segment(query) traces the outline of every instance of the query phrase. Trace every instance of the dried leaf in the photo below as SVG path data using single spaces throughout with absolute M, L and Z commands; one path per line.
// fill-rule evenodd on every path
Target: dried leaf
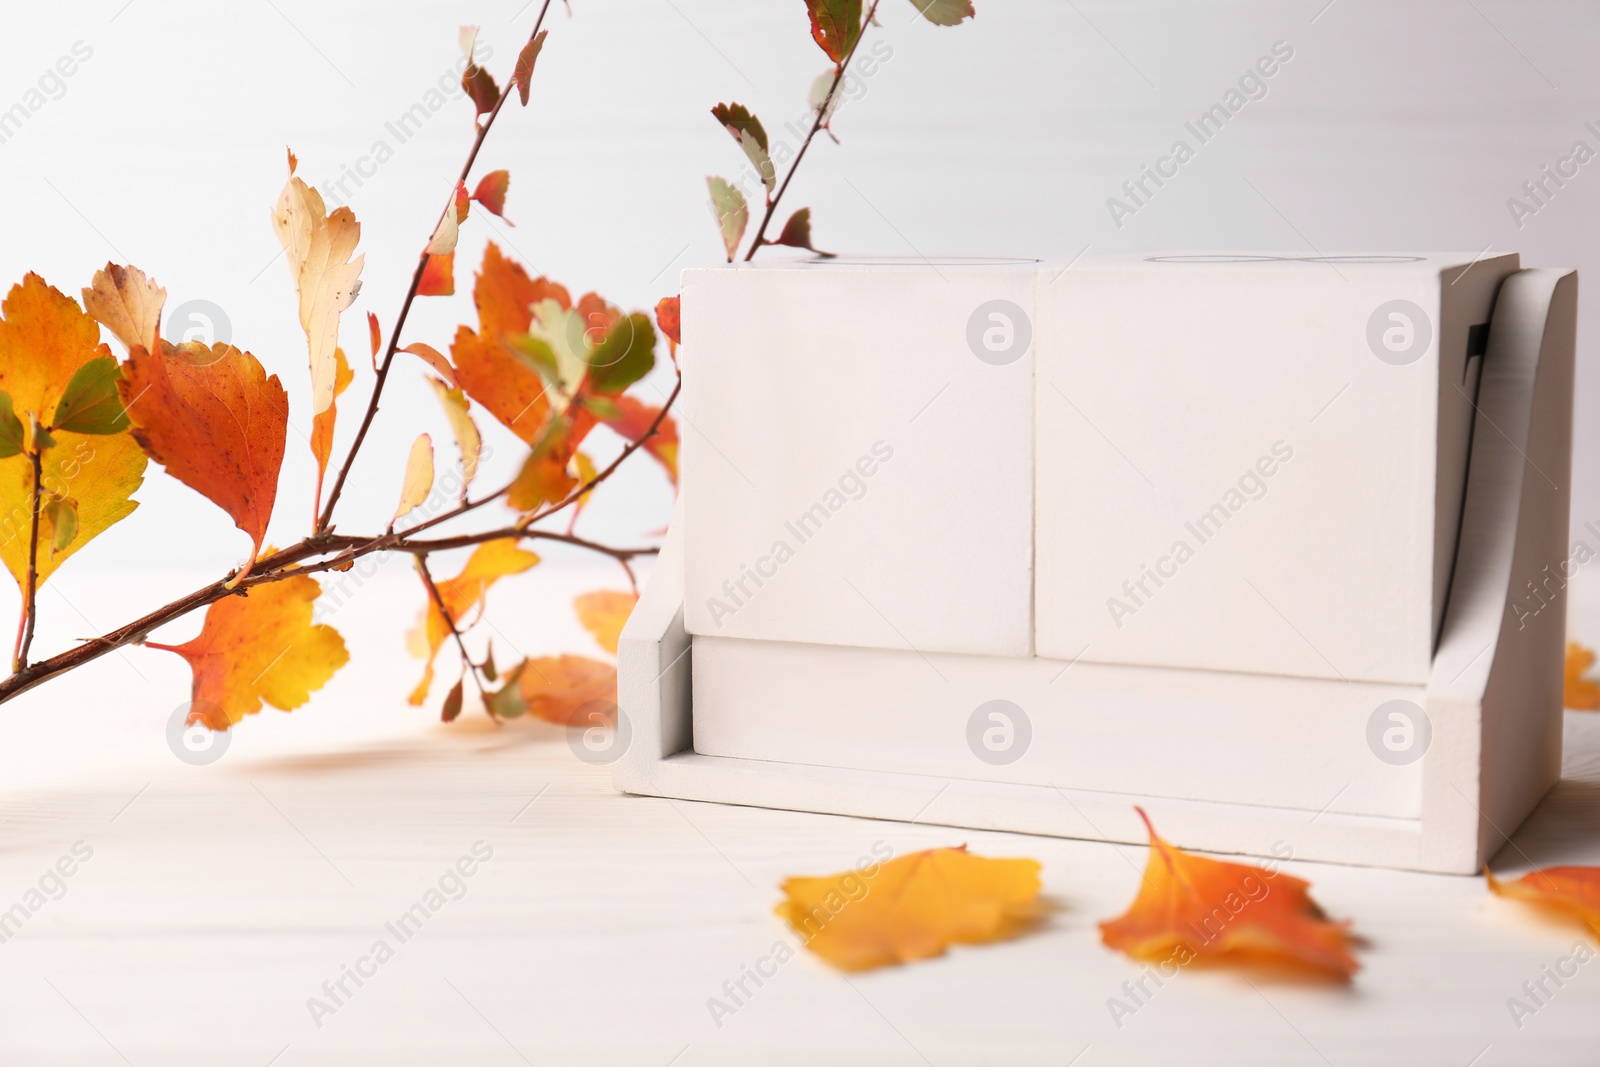
M 769 153 L 768 137 L 760 121 L 743 105 L 735 103 L 724 104 L 720 103 L 711 110 L 713 115 L 740 146 L 755 169 L 769 193 L 774 192 L 776 185 L 776 171 Z
M 360 226 L 349 207 L 340 207 L 328 215 L 321 194 L 291 174 L 281 193 L 272 216 L 275 232 L 285 251 L 299 298 L 299 319 L 307 337 L 312 381 L 312 415 L 320 414 L 333 403 L 337 371 L 338 326 L 340 313 L 351 305 L 359 294 L 364 255 L 352 257 L 360 240 Z
M 1600 710 L 1600 683 L 1584 677 L 1595 664 L 1596 656 L 1595 652 L 1576 642 L 1568 641 L 1564 667 L 1564 706 L 1569 709 L 1587 711 Z
M 489 173 L 481 179 L 472 195 L 472 199 L 478 201 L 483 207 L 502 219 L 509 225 L 515 225 L 504 216 L 505 199 L 509 185 L 509 170 L 497 170 Z
M 463 686 L 465 678 L 459 679 L 449 691 L 441 709 L 441 721 L 448 723 L 454 721 L 460 714 L 463 704 Z
M 453 255 L 459 236 L 459 224 L 461 216 L 456 199 L 453 195 L 438 223 L 432 236 L 424 251 L 431 257 L 439 257 Z
M 164 465 L 167 472 L 223 508 L 253 541 L 252 559 L 259 552 L 274 505 L 287 430 L 288 400 L 277 376 L 268 377 L 256 357 L 229 345 L 192 342 L 175 347 L 163 342 L 161 356 L 136 347 L 125 365 L 120 389 L 133 426 L 132 433 L 148 455 Z
M 493 78 L 486 70 L 470 60 L 469 55 L 469 62 L 462 76 L 461 85 L 473 102 L 476 110 L 475 118 L 493 110 L 499 101 L 501 93 Z
M 417 291 L 418 296 L 449 296 L 455 293 L 453 274 L 453 253 L 446 255 L 428 255 Z
M 337 400 L 353 381 L 353 373 L 341 348 L 336 348 L 335 353 L 337 366 L 333 401 L 327 409 L 313 417 L 310 445 L 317 467 L 317 476 L 314 503 L 314 516 L 321 503 L 323 483 L 334 441 L 337 415 Z
M 529 99 L 531 77 L 539 54 L 549 31 L 541 31 L 525 45 L 519 54 L 514 70 L 513 79 L 519 94 L 521 106 L 527 106 Z
M 811 20 L 812 34 L 815 41 L 835 64 L 841 64 L 854 47 L 863 29 L 862 0 L 806 0 Z
M 1139 893 L 1126 915 L 1099 924 L 1105 945 L 1138 959 L 1160 961 L 1175 959 L 1184 964 L 1198 958 L 1273 959 L 1302 965 L 1345 980 L 1359 967 L 1349 952 L 1348 922 L 1330 923 L 1307 893 L 1309 883 L 1289 875 L 1253 866 L 1210 859 L 1180 851 L 1158 836 L 1143 810 L 1138 810 L 1150 832 L 1150 852 Z
M 47 284 L 39 275 L 31 273 L 11 289 L 0 308 L 0 391 L 10 395 L 14 414 L 23 426 L 49 426 L 74 375 L 90 360 L 112 357 L 109 347 L 100 343 L 100 326 L 69 297 Z
M 729 262 L 734 260 L 749 220 L 748 208 L 743 194 L 735 187 L 720 177 L 708 177 L 707 182 L 713 209 Z
M 475 477 L 482 448 L 481 434 L 470 415 L 470 404 L 465 395 L 460 389 L 453 389 L 443 381 L 429 377 L 428 380 L 444 411 L 461 454 L 463 473 L 462 498 L 465 499 L 467 489 Z
M 432 488 L 434 477 L 433 448 L 430 435 L 423 433 L 415 439 L 409 451 L 398 507 L 389 526 L 425 501 Z
M 57 430 L 53 444 L 42 451 L 40 486 L 45 497 L 73 500 L 72 519 L 76 531 L 56 552 L 47 549 L 60 540 L 51 514 L 41 514 L 40 545 L 37 562 L 38 584 L 42 584 L 70 555 L 134 511 L 139 504 L 130 497 L 142 484 L 147 459 L 137 443 L 126 434 L 88 436 Z M 32 511 L 33 474 L 30 457 L 16 454 L 0 462 L 0 557 L 22 588 L 26 579 Z
M 993 942 L 1017 935 L 1037 918 L 1040 863 L 1026 858 L 993 859 L 969 854 L 964 846 L 920 851 L 882 863 L 829 876 L 786 878 L 781 888 L 787 898 L 774 909 L 805 941 L 808 947 L 833 966 L 850 972 L 941 956 L 951 944 Z
M 307 576 L 295 576 L 253 588 L 241 595 L 228 596 L 209 607 L 200 635 L 183 645 L 169 646 L 146 641 L 146 646 L 176 653 L 188 662 L 194 675 L 189 723 L 224 731 L 247 715 L 257 713 L 263 702 L 285 712 L 305 704 L 311 692 L 323 686 L 349 659 L 342 636 L 330 625 L 313 623 L 313 603 L 322 590 L 315 580 Z
M 786 223 L 778 238 L 771 243 L 808 250 L 826 258 L 832 258 L 833 254 L 816 250 L 812 244 L 809 208 L 802 208 L 794 212 Z
M 1501 897 L 1521 900 L 1545 910 L 1574 917 L 1587 924 L 1596 936 L 1600 936 L 1600 867 L 1584 866 L 1562 866 L 1533 871 L 1512 882 L 1500 882 L 1486 866 L 1485 875 L 1490 890 Z
M 617 591 L 596 591 L 580 595 L 575 599 L 574 606 L 580 622 L 593 637 L 598 645 L 613 655 L 617 653 L 620 633 L 638 600 L 637 594 Z
M 436 582 L 440 597 L 458 627 L 468 613 L 481 602 L 489 587 L 502 577 L 527 571 L 539 562 L 538 556 L 519 547 L 517 538 L 504 538 L 487 542 L 474 549 L 460 575 Z M 449 628 L 432 596 L 424 592 L 427 601 L 421 621 L 408 633 L 408 646 L 412 654 L 428 660 L 424 677 L 408 699 L 412 705 L 420 705 L 425 701 L 433 676 L 433 661 L 440 647 L 449 636 Z
M 399 350 L 414 355 L 422 359 L 454 388 L 457 384 L 456 370 L 445 356 L 432 346 L 421 342 L 414 342 Z
M 954 26 L 967 19 L 975 17 L 975 11 L 971 0 L 910 0 L 914 7 L 931 23 L 941 26 Z
M 596 703 L 614 707 L 616 700 L 616 668 L 611 664 L 580 656 L 562 655 L 558 657 L 529 658 L 520 670 L 520 693 L 528 711 L 544 720 L 564 725 L 590 725 L 588 714 Z
M 91 287 L 82 290 L 83 305 L 90 315 L 103 325 L 130 351 L 135 347 L 153 348 L 160 326 L 167 291 L 134 267 L 116 265 L 108 262 L 105 268 L 95 273 Z

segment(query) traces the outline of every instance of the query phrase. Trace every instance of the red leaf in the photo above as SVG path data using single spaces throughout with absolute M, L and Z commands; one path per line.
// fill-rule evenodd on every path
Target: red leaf
M 484 176 L 471 196 L 493 214 L 504 219 L 510 225 L 514 225 L 504 216 L 504 205 L 509 183 L 509 170 L 496 170 Z
M 455 291 L 453 275 L 453 265 L 454 253 L 440 256 L 429 255 L 417 292 L 419 296 L 446 296 L 453 295 Z

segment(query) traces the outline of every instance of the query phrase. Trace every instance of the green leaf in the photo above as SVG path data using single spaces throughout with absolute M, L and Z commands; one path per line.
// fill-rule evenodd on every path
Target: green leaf
M 486 658 L 481 668 L 486 679 L 492 682 L 497 681 L 497 671 L 494 659 L 492 643 L 492 638 L 488 643 L 486 651 Z
M 79 530 L 77 503 L 73 499 L 53 496 L 41 506 L 41 516 L 49 521 L 52 531 L 51 554 L 63 552 L 76 538 Z
M 0 392 L 0 458 L 7 458 L 20 454 L 23 448 L 24 428 L 14 412 L 13 400 L 8 393 Z
M 587 379 L 590 389 L 600 394 L 617 395 L 646 375 L 654 365 L 655 331 L 649 315 L 635 312 L 612 326 L 605 338 L 586 358 L 589 365 Z
M 69 382 L 57 407 L 51 428 L 87 434 L 103 435 L 121 432 L 130 424 L 118 391 L 121 376 L 115 359 L 107 356 L 93 358 L 81 366 Z
M 735 187 L 720 177 L 708 177 L 707 182 L 714 214 L 717 220 L 729 263 L 734 260 L 749 220 L 748 206 L 742 193 Z
M 460 714 L 463 704 L 463 685 L 465 677 L 457 681 L 448 693 L 441 710 L 441 721 L 448 723 L 454 721 Z
M 954 26 L 967 19 L 975 17 L 975 11 L 971 0 L 911 0 L 912 4 L 929 21 L 940 26 Z
M 776 171 L 769 153 L 768 137 L 760 121 L 744 105 L 733 104 L 719 104 L 712 109 L 712 113 L 741 147 L 752 164 L 769 192 L 774 191 L 776 186 Z
M 862 0 L 806 0 L 811 20 L 813 38 L 835 64 L 841 64 L 854 47 L 863 30 Z
M 515 719 L 527 713 L 528 705 L 520 690 L 520 678 L 528 663 L 524 660 L 515 667 L 506 677 L 505 683 L 500 690 L 484 694 L 485 707 L 493 717 L 501 719 Z
M 833 253 L 817 251 L 812 244 L 810 225 L 810 208 L 801 208 L 792 215 L 785 225 L 780 235 L 771 243 L 809 250 L 824 258 L 831 258 Z

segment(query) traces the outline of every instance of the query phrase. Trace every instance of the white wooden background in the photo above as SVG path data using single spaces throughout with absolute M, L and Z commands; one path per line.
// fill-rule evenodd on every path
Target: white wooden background
M 1363 969 L 1348 989 L 1223 970 L 1187 969 L 1117 1027 L 1106 1004 L 1142 967 L 1100 946 L 1095 924 L 1131 901 L 1146 857 L 1142 848 L 618 796 L 604 772 L 574 758 L 560 729 L 531 722 L 495 728 L 474 710 L 450 728 L 401 703 L 415 675 L 395 627 L 421 607 L 414 581 L 401 565 L 371 581 L 331 620 L 349 635 L 358 657 L 312 706 L 290 715 L 270 711 L 241 725 L 224 757 L 206 768 L 182 763 L 167 750 L 162 727 L 184 693 L 184 666 L 171 655 L 138 649 L 0 709 L 0 909 L 11 907 L 79 840 L 94 853 L 0 952 L 0 1064 L 92 1065 L 605 1064 L 690 1067 L 713 1064 L 1359 1064 L 1594 1064 L 1600 1039 L 1600 962 L 1592 960 L 1519 1029 L 1506 1003 L 1586 936 L 1488 895 L 1480 879 L 1289 863 L 1333 916 L 1355 918 Z M 845 978 L 802 952 L 717 1026 L 706 1002 L 790 934 L 771 911 L 784 875 L 842 870 L 880 840 L 899 853 L 965 841 L 980 854 L 1037 856 L 1054 912 L 1039 933 L 1007 944 L 957 949 L 937 961 Z M 1512 873 L 1533 864 L 1600 863 L 1600 716 L 1569 713 L 1566 778 L 1496 863 Z M 488 621 L 503 652 L 584 651 L 585 639 L 559 608 L 570 592 L 617 583 L 611 573 L 550 568 L 497 598 Z M 384 930 L 480 840 L 494 849 L 465 890 L 403 946 Z M 319 1028 L 306 1003 L 381 937 L 398 951 Z M 178 574 L 98 587 L 109 613 L 187 578 Z M 63 594 L 83 606 L 97 590 L 63 574 Z M 1600 637 L 1600 610 L 1578 611 L 1573 630 Z

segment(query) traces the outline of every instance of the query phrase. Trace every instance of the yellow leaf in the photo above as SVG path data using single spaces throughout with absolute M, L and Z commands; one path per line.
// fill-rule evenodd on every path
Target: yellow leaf
M 526 571 L 540 562 L 540 556 L 519 547 L 517 538 L 502 538 L 477 546 L 459 575 L 436 582 L 440 597 L 459 628 L 468 613 L 481 602 L 489 587 L 502 577 Z M 430 594 L 425 589 L 426 605 L 418 624 L 406 635 L 410 653 L 427 660 L 424 676 L 408 698 L 410 705 L 421 705 L 426 699 L 433 677 L 433 661 L 440 647 L 449 636 L 449 628 Z
M 827 877 L 790 877 L 780 886 L 787 898 L 774 909 L 805 940 L 808 947 L 832 965 L 851 972 L 939 956 L 953 943 L 987 943 L 1016 935 L 1036 918 L 1040 863 L 1026 858 L 993 859 L 971 855 L 964 846 L 923 851 Z
M 434 476 L 433 453 L 431 437 L 425 433 L 416 438 L 410 449 L 398 507 L 393 519 L 397 520 L 425 501 L 432 488 Z
M 334 401 L 323 411 L 313 416 L 313 425 L 310 444 L 317 466 L 316 507 L 320 509 L 323 482 L 333 446 L 337 414 L 337 400 L 353 381 L 353 373 L 341 348 L 335 348 L 336 370 L 334 393 Z
M 51 426 L 55 411 L 74 373 L 92 358 L 111 355 L 109 347 L 100 343 L 100 326 L 69 297 L 47 284 L 39 275 L 31 273 L 8 294 L 0 308 L 0 391 L 10 395 L 14 412 L 26 428 L 30 423 L 30 414 L 41 426 Z
M 312 381 L 312 415 L 320 414 L 333 403 L 336 383 L 339 314 L 353 303 L 359 292 L 364 255 L 352 257 L 360 238 L 360 226 L 349 207 L 341 207 L 327 215 L 321 194 L 291 174 L 281 193 L 272 215 L 275 232 L 285 251 L 299 298 L 299 319 L 307 337 Z
M 82 290 L 83 307 L 116 337 L 128 352 L 137 347 L 155 350 L 155 340 L 160 328 L 160 319 L 167 292 L 136 268 L 109 263 L 94 275 L 91 287 Z
M 1576 642 L 1568 641 L 1564 669 L 1564 706 L 1570 709 L 1588 711 L 1600 710 L 1600 684 L 1584 677 L 1597 660 L 1595 652 Z
M 617 652 L 620 633 L 638 600 L 638 596 L 633 593 L 613 591 L 596 591 L 581 595 L 573 602 L 580 621 L 602 648 L 613 654 Z
M 443 408 L 460 451 L 463 470 L 462 495 L 464 499 L 467 488 L 474 479 L 482 449 L 482 437 L 470 414 L 470 404 L 465 395 L 460 389 L 453 389 L 443 381 L 429 377 L 428 381 Z
M 41 485 L 47 498 L 70 499 L 75 503 L 76 533 L 60 551 L 51 551 L 57 534 L 48 511 L 41 515 L 37 570 L 40 585 L 70 556 L 108 528 L 131 513 L 139 505 L 129 497 L 141 486 L 147 461 L 144 452 L 128 434 L 86 435 L 57 430 L 53 435 L 56 443 L 43 451 Z M 31 460 L 24 454 L 0 461 L 0 557 L 23 588 L 28 563 L 33 481 Z
M 342 638 L 331 626 L 313 623 L 313 603 L 321 591 L 317 581 L 307 576 L 296 576 L 250 589 L 246 594 L 226 597 L 210 606 L 200 635 L 183 645 L 171 646 L 147 642 L 148 647 L 174 652 L 188 661 L 194 676 L 189 722 L 222 731 L 259 710 L 263 702 L 288 712 L 306 702 L 311 692 L 323 686 L 349 658 Z

